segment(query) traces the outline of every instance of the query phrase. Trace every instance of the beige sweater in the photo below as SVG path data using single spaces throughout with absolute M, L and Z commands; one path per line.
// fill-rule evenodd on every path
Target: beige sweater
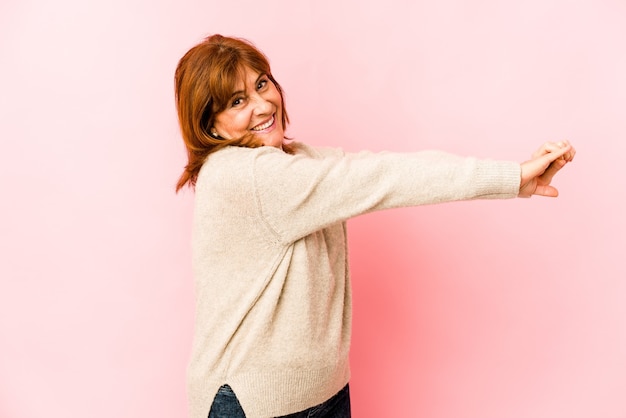
M 323 402 L 335 394 L 348 382 L 350 374 L 348 360 L 351 331 L 351 296 L 346 241 L 345 220 L 370 211 L 448 201 L 481 198 L 512 198 L 518 194 L 520 179 L 520 164 L 462 158 L 434 151 L 409 154 L 371 153 L 346 154 L 337 149 L 318 149 L 295 143 L 296 155 L 290 155 L 271 147 L 251 148 L 229 147 L 210 155 L 200 172 L 196 187 L 193 239 L 193 264 L 197 297 L 195 335 L 188 372 L 190 410 L 192 418 L 206 418 L 219 385 L 230 384 L 249 418 L 279 416 L 303 410 Z

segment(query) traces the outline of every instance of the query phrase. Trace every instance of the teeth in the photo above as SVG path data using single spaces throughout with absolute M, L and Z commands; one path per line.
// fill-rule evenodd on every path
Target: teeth
M 272 117 L 269 121 L 261 125 L 255 127 L 251 129 L 255 131 L 260 131 L 269 128 L 274 122 L 274 117 Z

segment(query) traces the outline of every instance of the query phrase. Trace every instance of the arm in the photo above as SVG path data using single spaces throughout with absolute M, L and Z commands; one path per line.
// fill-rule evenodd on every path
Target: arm
M 334 223 L 361 214 L 377 210 L 458 200 L 501 198 L 513 198 L 519 194 L 520 176 L 520 165 L 512 162 L 481 160 L 473 158 L 463 158 L 442 152 L 426 151 L 415 153 L 375 153 L 363 152 L 355 154 L 327 153 L 315 155 L 312 149 L 305 147 L 299 155 L 291 156 L 269 148 L 250 152 L 253 162 L 254 193 L 260 213 L 266 225 L 282 242 L 289 242 Z

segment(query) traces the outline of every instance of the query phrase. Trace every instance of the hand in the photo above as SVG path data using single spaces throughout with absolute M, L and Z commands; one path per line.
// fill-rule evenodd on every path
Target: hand
M 568 163 L 572 161 L 576 152 L 568 141 L 562 141 L 557 143 L 547 142 L 532 155 L 532 159 L 521 164 L 521 179 L 519 197 L 529 197 L 536 195 L 554 197 L 558 196 L 558 190 L 550 184 L 554 175 Z

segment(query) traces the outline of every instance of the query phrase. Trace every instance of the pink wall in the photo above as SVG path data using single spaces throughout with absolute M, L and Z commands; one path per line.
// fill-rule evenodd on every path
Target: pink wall
M 175 195 L 172 188 L 185 162 L 172 101 L 172 74 L 178 58 L 205 34 L 217 32 L 251 38 L 271 57 L 275 74 L 286 90 L 293 137 L 316 144 L 400 151 L 437 148 L 464 154 L 521 160 L 545 140 L 570 139 L 578 148 L 577 160 L 557 180 L 561 198 L 489 202 L 470 202 L 372 214 L 350 222 L 355 302 L 352 393 L 355 417 L 626 418 L 626 290 L 624 201 L 626 117 L 626 5 L 621 0 L 441 1 L 316 1 L 222 2 L 114 0 L 105 2 L 3 0 L 0 6 L 0 182 L 3 195 L 0 216 L 0 418 L 117 417 L 181 417 L 186 411 L 184 372 L 191 341 L 193 290 L 188 259 L 192 192 Z

